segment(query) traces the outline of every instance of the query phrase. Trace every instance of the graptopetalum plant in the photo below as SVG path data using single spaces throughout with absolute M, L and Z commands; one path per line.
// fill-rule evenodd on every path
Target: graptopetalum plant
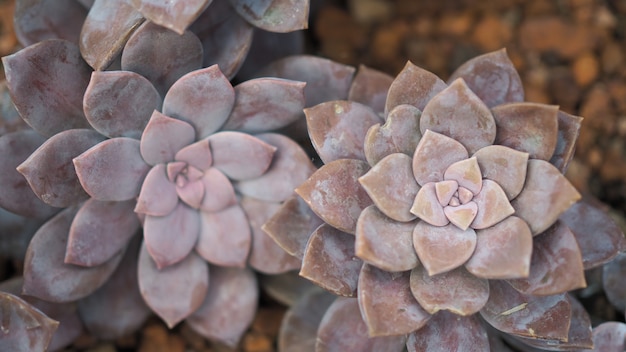
M 525 102 L 521 80 L 504 49 L 477 57 L 457 68 L 447 83 L 409 62 L 386 90 L 384 84 L 371 85 L 367 91 L 359 82 L 367 82 L 372 73 L 357 74 L 347 101 L 328 101 L 304 110 L 312 142 L 324 165 L 295 190 L 300 197 L 289 200 L 263 228 L 288 252 L 303 259 L 300 275 L 339 296 L 329 307 L 317 328 L 316 350 L 350 350 L 421 351 L 434 349 L 455 350 L 471 347 L 475 350 L 490 350 L 487 324 L 507 337 L 538 348 L 557 350 L 592 348 L 591 321 L 581 304 L 566 292 L 586 286 L 584 270 L 603 264 L 615 256 L 624 245 L 623 235 L 606 214 L 579 200 L 580 195 L 562 174 L 572 157 L 581 119 L 563 112 L 555 106 Z M 381 88 L 386 96 L 383 118 L 376 109 L 358 102 L 382 93 L 371 88 Z M 293 347 L 295 339 L 283 335 L 285 350 Z M 322 297 L 315 307 L 328 303 Z

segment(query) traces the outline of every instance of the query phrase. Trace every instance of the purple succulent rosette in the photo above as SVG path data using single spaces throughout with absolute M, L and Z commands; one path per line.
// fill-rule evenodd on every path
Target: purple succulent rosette
M 303 258 L 300 275 L 335 294 L 357 299 L 339 298 L 329 308 L 317 331 L 317 348 L 334 349 L 376 342 L 382 350 L 423 350 L 427 341 L 452 350 L 470 344 L 480 350 L 489 350 L 488 335 L 478 316 L 497 330 L 538 348 L 590 348 L 592 343 L 589 317 L 579 303 L 566 292 L 586 286 L 584 270 L 607 262 L 623 247 L 623 236 L 616 227 L 598 225 L 612 222 L 606 214 L 579 200 L 580 195 L 562 174 L 572 157 L 581 119 L 558 110 L 555 106 L 525 102 L 521 81 L 504 49 L 474 58 L 458 68 L 447 83 L 410 62 L 385 91 L 365 90 L 368 73 L 355 80 L 347 100 L 330 101 L 305 109 L 309 136 L 324 165 L 295 190 L 301 198 L 292 198 L 263 228 L 288 252 Z M 386 102 L 373 108 L 369 102 L 387 91 Z M 601 231 L 589 231 L 593 226 Z

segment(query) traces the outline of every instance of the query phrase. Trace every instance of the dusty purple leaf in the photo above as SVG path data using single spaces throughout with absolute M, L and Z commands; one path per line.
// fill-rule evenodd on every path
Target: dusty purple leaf
M 90 294 L 106 282 L 122 259 L 123 251 L 119 253 L 102 265 L 88 268 L 64 263 L 68 235 L 72 221 L 79 207 L 70 207 L 57 214 L 40 228 L 31 241 L 25 257 L 23 294 L 36 297 L 51 302 L 69 302 L 77 300 Z
M 2 58 L 6 78 L 13 102 L 20 115 L 33 129 L 46 136 L 51 136 L 61 131 L 76 128 L 88 128 L 89 125 L 83 114 L 83 95 L 88 85 L 91 73 L 90 67 L 82 60 L 78 47 L 74 44 L 64 40 L 49 40 L 32 45 L 13 54 Z
M 330 306 L 324 315 L 319 326 L 315 350 L 318 351 L 350 351 L 373 352 L 382 351 L 397 352 L 402 351 L 406 341 L 406 335 L 394 336 L 368 337 L 367 327 L 361 316 L 357 299 L 341 297 L 338 297 Z
M 203 199 L 205 195 L 205 188 L 203 180 L 200 178 L 192 180 L 189 180 L 183 184 L 177 184 L 176 189 L 179 199 L 184 203 L 194 209 L 199 209 L 203 202 Z M 197 174 L 201 172 L 196 170 L 188 173 L 188 175 L 191 173 Z M 193 170 L 195 169 L 189 168 L 187 170 Z M 184 178 L 182 176 L 179 180 Z M 194 175 L 197 177 L 198 175 Z
M 459 187 L 464 187 L 469 190 L 472 194 L 477 195 L 481 190 L 483 181 L 481 171 L 478 165 L 476 157 L 472 157 L 467 159 L 461 160 L 454 163 L 449 166 L 444 173 L 443 180 L 452 180 L 456 181 Z
M 309 0 L 230 0 L 231 5 L 234 7 L 238 14 L 255 26 L 268 31 L 282 33 L 305 29 L 308 27 L 309 5 Z
M 357 180 L 368 171 L 369 167 L 364 161 L 351 159 L 340 159 L 325 165 L 319 169 L 306 181 L 295 190 L 319 217 L 332 226 L 342 231 L 354 234 L 357 220 L 362 210 L 373 203 Z
M 137 27 L 146 19 L 125 0 L 95 0 L 90 10 L 80 32 L 80 37 L 79 44 L 81 53 L 86 62 L 95 70 L 99 71 L 105 69 L 120 55 L 122 50 L 128 39 Z
M 257 309 L 259 295 L 256 277 L 250 269 L 244 268 L 227 268 L 216 266 L 210 266 L 210 286 L 203 303 L 196 311 L 186 319 L 186 323 L 194 330 L 203 336 L 213 341 L 217 341 L 233 348 L 237 345 L 241 337 L 251 324 Z
M 183 161 L 200 170 L 205 171 L 209 169 L 212 164 L 212 157 L 208 141 L 205 139 L 203 139 L 180 149 L 175 155 L 174 159 L 178 161 Z
M 109 137 L 128 137 L 139 139 L 154 110 L 159 110 L 161 105 L 161 98 L 156 90 L 150 82 L 142 76 L 133 72 L 125 71 L 94 71 L 92 75 L 83 100 L 83 107 L 86 118 L 93 128 L 102 134 Z
M 0 117 L 2 121 L 2 126 L 0 126 L 0 134 L 4 135 L 8 133 L 25 129 L 28 125 L 21 117 L 17 111 L 12 101 L 6 79 L 5 80 L 0 81 Z
M 190 0 L 170 2 L 169 1 L 145 0 L 132 0 L 128 1 L 144 16 L 149 20 L 159 25 L 172 30 L 182 35 L 188 26 L 211 4 L 212 0 Z
M 140 142 L 134 139 L 122 137 L 107 140 L 81 154 L 73 160 L 75 169 L 81 184 L 87 193 L 93 198 L 104 201 L 122 201 L 131 199 L 139 195 L 142 182 L 151 167 L 143 161 L 140 152 Z
M 409 222 L 398 222 L 389 218 L 382 213 L 374 206 L 369 206 L 363 210 L 358 220 L 356 229 L 355 250 L 356 255 L 365 262 L 387 271 L 396 272 L 409 270 L 419 265 L 419 260 L 413 246 L 413 230 L 417 221 Z
M 59 322 L 50 318 L 38 309 L 17 296 L 4 292 L 0 292 L 0 316 L 2 323 L 0 323 L 0 349 L 7 351 L 46 351 L 59 324 Z
M 375 112 L 382 115 L 384 112 L 387 93 L 393 81 L 393 77 L 385 73 L 360 65 L 357 73 L 355 76 L 349 91 L 347 100 L 354 101 L 371 107 Z
M 388 92 L 385 108 L 386 115 L 397 106 L 403 104 L 407 104 L 412 105 L 423 111 L 428 102 L 437 94 L 447 87 L 445 83 L 435 75 L 415 65 L 409 61 L 394 80 L 391 85 Z
M 626 286 L 624 283 L 624 277 L 626 277 L 626 253 L 619 253 L 614 259 L 603 266 L 603 276 L 602 280 L 604 291 L 611 304 L 616 307 L 620 311 L 626 311 Z
M 413 173 L 419 185 L 424 186 L 426 183 L 442 181 L 446 169 L 455 162 L 469 158 L 468 153 L 464 146 L 453 139 L 441 134 L 427 130 L 421 138 L 413 156 Z M 437 158 L 432 156 L 437 154 Z
M 419 304 L 411 292 L 409 282 L 411 272 L 388 272 L 364 263 L 359 277 L 358 288 L 358 297 L 360 309 L 365 322 L 368 327 L 368 333 L 369 337 L 399 335 L 408 334 L 423 327 L 431 317 Z
M 148 172 L 142 184 L 141 189 L 136 202 L 135 212 L 153 216 L 165 216 L 171 213 L 179 202 L 175 184 L 170 181 L 167 177 L 165 164 L 157 164 Z
M 90 267 L 102 265 L 125 247 L 132 236 L 136 233 L 140 226 L 139 220 L 133 211 L 136 201 L 132 200 L 121 202 L 104 202 L 89 198 L 80 208 L 71 224 L 64 263 Z
M 423 328 L 409 334 L 407 341 L 407 352 L 463 351 L 490 351 L 490 345 L 487 333 L 480 320 L 475 316 L 464 317 L 448 312 L 442 311 L 433 316 Z
M 487 179 L 495 181 L 505 192 L 509 200 L 514 199 L 521 191 L 524 186 L 526 177 L 528 154 L 504 146 L 496 145 L 492 145 L 480 149 L 472 156 L 476 157 L 483 177 Z
M 217 65 L 191 72 L 180 78 L 170 89 L 165 97 L 163 105 L 163 113 L 174 118 L 188 122 L 194 127 L 196 140 L 204 138 L 219 130 L 231 113 L 235 99 L 235 92 L 229 81 L 222 73 Z
M 273 159 L 273 156 L 276 151 L 276 147 L 264 142 L 258 138 L 244 133 L 232 131 L 224 131 L 213 134 L 208 138 L 209 144 L 213 159 L 213 166 L 221 171 L 230 178 L 237 180 L 244 180 L 256 178 L 264 174 L 268 169 Z
M 188 72 L 201 68 L 203 53 L 202 45 L 199 40 L 193 33 L 186 31 L 181 35 L 151 22 L 146 21 L 135 30 L 128 40 L 123 50 L 121 58 L 121 70 L 137 72 L 151 81 L 163 98 L 170 87 L 181 77 Z
M 356 297 L 356 292 L 359 273 L 363 262 L 355 256 L 354 245 L 354 236 L 338 230 L 332 227 L 327 224 L 323 224 L 311 235 L 304 255 L 300 272 L 301 276 L 310 280 L 331 292 L 338 295 L 352 297 Z
M 243 209 L 238 205 L 234 205 L 218 212 L 209 213 L 205 212 L 200 212 L 200 234 L 195 249 L 204 259 L 212 264 L 223 266 L 245 267 L 251 246 L 252 236 L 249 222 Z
M 484 179 L 482 188 L 480 192 L 474 196 L 473 200 L 478 206 L 478 212 L 471 225 L 472 228 L 477 229 L 486 229 L 498 223 L 513 214 L 515 210 L 508 201 L 507 196 L 501 187 L 496 182 L 486 179 Z
M 619 322 L 606 322 L 596 326 L 593 330 L 593 344 L 594 346 L 593 351 L 600 352 L 622 352 L 626 347 L 626 324 Z
M 74 205 L 88 198 L 80 183 L 72 162 L 73 159 L 93 146 L 105 140 L 103 136 L 92 130 L 84 129 L 74 129 L 61 132 L 50 138 L 45 142 L 27 159 L 16 168 L 24 176 L 35 193 L 40 199 L 51 206 L 64 207 Z
M 237 200 L 235 192 L 230 180 L 221 172 L 215 168 L 210 168 L 204 172 L 202 179 L 205 190 L 204 197 L 201 204 L 200 209 L 206 212 L 217 212 L 237 203 Z
M 419 190 L 416 196 L 410 211 L 423 221 L 433 226 L 439 227 L 448 225 L 450 222 L 439 200 L 439 196 L 436 188 L 447 181 L 443 181 L 437 183 L 431 182 L 424 184 Z
M 49 39 L 64 39 L 76 43 L 84 20 L 87 15 L 87 10 L 76 1 L 72 0 L 25 0 L 16 2 L 14 17 L 15 29 L 15 33 L 20 42 L 24 46 L 28 46 Z
M 195 141 L 195 132 L 193 126 L 186 122 L 178 119 L 167 116 L 155 110 L 152 115 L 141 137 L 140 151 L 143 158 L 148 164 L 153 165 L 173 161 L 176 153 L 184 147 Z
M 553 165 L 563 173 L 567 170 L 568 165 L 574 155 L 575 143 L 580 132 L 581 124 L 583 118 L 581 117 L 568 114 L 562 111 L 558 111 L 558 136 L 555 150 L 550 161 Z
M 189 316 L 201 306 L 207 294 L 209 282 L 209 269 L 207 263 L 198 255 L 192 252 L 183 260 L 175 264 L 159 270 L 144 245 L 140 251 L 138 263 L 138 275 L 140 292 L 145 301 L 151 309 L 165 321 L 169 328 L 173 328 L 176 324 Z
M 413 233 L 413 245 L 419 258 L 429 275 L 434 275 L 446 272 L 462 265 L 470 258 L 475 249 L 477 240 L 475 231 L 472 229 L 462 230 L 455 225 L 451 224 L 439 227 L 431 225 L 421 221 L 416 224 Z

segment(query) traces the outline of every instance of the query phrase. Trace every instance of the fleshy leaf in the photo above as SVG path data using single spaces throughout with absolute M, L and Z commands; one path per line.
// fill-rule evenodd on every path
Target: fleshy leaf
M 456 205 L 455 206 L 451 205 L 447 206 L 443 209 L 445 215 L 450 221 L 453 224 L 462 230 L 466 230 L 472 222 L 476 217 L 479 210 L 477 203 L 470 201 L 464 204 Z
M 132 210 L 136 203 L 132 200 L 121 202 L 104 202 L 89 198 L 81 207 L 74 218 L 70 227 L 67 247 L 64 263 L 91 267 L 102 265 L 125 247 L 132 236 L 136 233 L 140 226 L 139 220 Z
M 475 157 L 466 159 L 461 160 L 454 163 L 449 166 L 444 173 L 444 180 L 455 180 L 460 187 L 464 187 L 471 191 L 475 196 L 481 191 L 482 183 L 482 176 L 480 168 Z
M 165 216 L 171 213 L 179 202 L 175 185 L 167 177 L 165 164 L 158 164 L 150 169 L 143 181 L 139 195 L 136 203 L 135 212 L 152 216 Z
M 323 224 L 311 235 L 303 258 L 302 267 L 300 271 L 301 276 L 310 280 L 329 291 L 338 295 L 352 297 L 356 296 L 358 277 L 362 265 L 362 261 L 355 257 L 354 242 L 354 236 L 338 230 L 332 227 L 327 224 Z
M 297 271 L 290 271 L 286 273 L 274 275 L 265 275 L 261 274 L 257 275 L 260 280 L 260 285 L 264 292 L 268 294 L 273 299 L 286 306 L 293 306 L 302 297 L 308 292 L 312 290 L 319 290 L 325 292 L 334 298 L 336 296 L 327 291 L 320 288 L 310 281 L 300 276 Z
M 196 179 L 194 180 L 187 180 L 184 184 L 181 182 L 177 183 L 176 188 L 177 193 L 180 200 L 190 207 L 198 210 L 203 203 L 203 199 L 205 195 L 205 188 L 204 183 L 202 179 Z M 188 170 L 197 170 L 190 167 Z M 184 179 L 184 176 L 178 176 L 183 179 Z
M 417 223 L 414 229 L 413 236 L 413 244 L 420 261 L 426 269 L 429 275 L 435 275 L 449 271 L 460 266 L 468 260 L 474 251 L 477 239 L 475 231 L 472 229 L 463 230 L 452 224 L 440 227 L 431 225 L 422 221 Z
M 496 182 L 486 179 L 485 179 L 480 193 L 476 194 L 473 200 L 478 206 L 478 212 L 476 217 L 470 226 L 475 229 L 485 229 L 492 226 L 505 219 L 514 213 L 515 209 L 510 204 L 504 191 Z
M 543 160 L 531 159 L 528 163 L 527 175 L 524 187 L 522 191 L 511 203 L 516 212 L 516 216 L 520 217 L 528 223 L 534 236 L 544 231 L 554 223 L 560 215 L 582 197 L 563 175 L 551 164 Z
M 511 216 L 491 227 L 477 231 L 477 238 L 476 249 L 465 265 L 466 269 L 475 276 L 490 279 L 504 279 L 528 277 L 531 263 L 531 256 L 533 249 L 533 240 L 532 235 L 528 226 L 523 220 L 514 216 Z
M 394 220 L 404 222 L 413 220 L 417 217 L 410 212 L 414 200 L 420 188 L 413 177 L 411 157 L 405 154 L 399 153 L 394 153 L 384 158 L 358 180 L 380 211 Z
M 244 180 L 256 178 L 264 174 L 268 169 L 273 159 L 273 156 L 277 148 L 253 136 L 244 133 L 231 131 L 225 131 L 216 133 L 208 137 L 209 144 L 213 158 L 213 166 L 220 170 L 230 178 L 237 180 Z
M 119 253 L 102 265 L 88 268 L 64 263 L 68 235 L 72 221 L 78 209 L 77 207 L 69 207 L 56 215 L 42 226 L 34 236 L 30 243 L 25 257 L 23 294 L 36 297 L 51 302 L 69 302 L 77 300 L 90 294 L 106 282 L 122 259 L 123 251 Z
M 367 325 L 362 319 L 357 299 L 341 297 L 338 297 L 330 306 L 322 319 L 319 326 L 315 350 L 318 351 L 357 351 L 366 352 L 389 351 L 402 351 L 406 341 L 406 336 L 402 335 L 398 336 L 391 336 L 369 337 Z
M 20 42 L 23 46 L 27 46 L 50 39 L 64 39 L 76 43 L 78 42 L 78 34 L 87 14 L 87 10 L 76 1 L 70 0 L 25 0 L 16 2 L 14 17 L 15 33 Z
M 385 108 L 386 115 L 397 106 L 403 104 L 409 104 L 414 106 L 423 111 L 428 102 L 437 94 L 448 86 L 442 80 L 432 73 L 417 66 L 409 61 L 394 80 L 391 85 L 388 92 Z
M 309 5 L 309 0 L 230 0 L 230 2 L 239 15 L 255 26 L 267 31 L 284 33 L 308 28 Z
M 139 255 L 138 266 L 139 288 L 144 299 L 151 309 L 165 321 L 169 328 L 173 328 L 178 323 L 196 311 L 202 304 L 207 294 L 209 282 L 209 269 L 207 264 L 203 259 L 193 252 L 181 261 L 175 264 L 159 270 L 147 250 L 143 245 Z
M 368 327 L 368 335 L 372 337 L 408 334 L 423 327 L 431 317 L 418 303 L 411 292 L 409 284 L 410 272 L 398 272 L 394 273 L 381 270 L 364 263 L 359 277 L 358 288 L 358 299 L 363 318 Z
M 178 161 L 183 161 L 200 170 L 205 171 L 209 169 L 212 164 L 212 156 L 210 150 L 208 141 L 205 139 L 199 141 L 182 148 L 176 153 L 174 159 Z
M 344 101 L 329 101 L 304 110 L 306 117 L 308 130 L 313 144 L 322 161 L 326 164 L 339 159 L 354 159 L 365 160 L 363 146 L 368 129 L 373 125 L 382 122 L 381 118 L 369 107 L 356 102 Z
M 626 347 L 626 324 L 619 322 L 606 322 L 596 326 L 593 330 L 593 343 L 594 347 L 593 351 L 602 352 L 600 351 L 613 352 L 618 352 L 623 351 Z
M 410 334 L 407 340 L 407 348 L 408 352 L 461 351 L 467 348 L 474 351 L 490 351 L 490 345 L 487 333 L 480 320 L 475 316 L 464 317 L 445 311 L 441 311 L 432 317 L 426 326 Z
M 75 129 L 62 132 L 50 138 L 45 142 L 27 159 L 16 168 L 24 176 L 35 193 L 40 199 L 51 206 L 64 207 L 74 205 L 88 198 L 80 183 L 73 164 L 72 159 L 105 139 L 103 136 L 92 130 L 84 129 Z
M 423 186 L 429 182 L 435 182 L 442 181 L 444 177 L 444 173 L 448 167 L 454 163 L 468 158 L 468 153 L 464 146 L 453 139 L 441 134 L 427 130 L 422 137 L 414 152 L 413 159 L 413 171 L 415 178 L 419 185 Z
M 510 200 L 514 199 L 521 191 L 525 182 L 527 169 L 528 153 L 521 152 L 504 146 L 496 145 L 492 145 L 480 149 L 473 155 L 477 160 L 483 177 L 487 179 L 495 181 L 502 189 Z
M 473 154 L 481 148 L 493 144 L 496 137 L 496 123 L 490 110 L 469 88 L 461 78 L 451 83 L 451 85 L 432 98 L 424 108 L 420 121 L 420 129 L 423 135 L 427 129 L 443 134 L 456 140 L 466 147 L 470 154 Z
M 624 277 L 626 277 L 626 253 L 622 253 L 617 255 L 614 259 L 602 267 L 603 273 L 602 281 L 605 294 L 612 305 L 622 312 L 626 310 L 626 285 L 624 285 Z
M 234 87 L 235 93 L 235 102 L 231 114 L 222 129 L 253 133 L 266 132 L 284 127 L 296 121 L 301 115 L 302 110 L 305 106 L 304 89 L 306 83 L 275 78 L 258 78 L 243 82 Z
M 213 264 L 221 266 L 229 266 L 244 267 L 251 247 L 251 231 L 249 222 L 241 206 L 237 204 L 220 211 L 212 213 L 200 212 L 200 235 L 196 246 L 196 250 L 204 259 Z
M 558 136 L 555 150 L 550 161 L 553 165 L 563 173 L 565 173 L 569 163 L 574 155 L 575 143 L 580 132 L 582 119 L 581 117 L 568 114 L 562 111 L 558 111 Z
M 82 59 L 77 46 L 64 40 L 48 40 L 25 48 L 16 53 L 2 58 L 5 74 L 12 100 L 21 117 L 38 132 L 46 136 L 51 136 L 64 130 L 78 128 L 88 128 L 89 124 L 84 117 L 82 105 L 84 92 L 88 85 L 91 72 L 90 68 Z
M 210 284 L 208 292 L 201 306 L 185 320 L 192 329 L 211 340 L 220 342 L 232 348 L 236 347 L 240 339 L 252 322 L 257 309 L 259 292 L 256 277 L 250 269 L 244 268 L 226 268 L 215 266 L 210 266 Z
M 357 257 L 370 264 L 387 271 L 394 272 L 404 271 L 412 269 L 419 264 L 418 258 L 413 246 L 413 230 L 417 221 L 409 222 L 398 222 L 389 218 L 382 213 L 374 206 L 370 206 L 363 210 L 358 220 L 356 229 L 355 252 Z
M 59 324 L 59 322 L 50 318 L 38 309 L 17 296 L 4 292 L 0 292 L 0 317 L 2 317 L 2 322 L 0 325 L 0 349 L 7 351 L 46 351 Z
M 151 167 L 143 161 L 140 152 L 140 142 L 134 139 L 123 137 L 119 137 L 102 142 L 73 159 L 75 169 L 82 186 L 89 195 L 96 199 L 106 201 L 122 201 L 131 199 L 139 195 L 142 182 Z
M 349 91 L 347 100 L 357 102 L 369 106 L 377 113 L 382 115 L 384 111 L 387 93 L 393 81 L 393 77 L 385 73 L 360 65 L 357 73 L 355 76 Z
M 495 107 L 491 110 L 497 125 L 497 131 L 495 144 L 506 146 L 516 150 L 529 153 L 529 157 L 535 159 L 550 160 L 556 148 L 558 137 L 558 106 L 532 103 L 525 102 L 500 105 Z
M 195 246 L 199 236 L 200 230 L 200 221 L 198 211 L 187 206 L 180 201 L 172 212 L 164 216 L 156 216 L 146 215 L 144 223 L 144 232 L 145 246 L 156 266 L 159 270 L 184 260 L 189 254 Z
M 357 179 L 367 172 L 369 166 L 364 161 L 351 159 L 340 159 L 325 165 L 319 169 L 306 181 L 295 190 L 319 217 L 332 226 L 345 232 L 354 234 L 357 220 L 362 210 L 373 203 Z
M 444 226 L 450 223 L 446 215 L 443 208 L 439 202 L 436 190 L 436 183 L 430 182 L 425 184 L 419 190 L 416 196 L 413 204 L 410 210 L 412 214 L 414 214 L 422 220 L 433 226 Z
M 154 110 L 147 125 L 141 137 L 140 151 L 143 158 L 148 164 L 153 165 L 173 161 L 176 153 L 184 147 L 195 141 L 195 132 L 193 126 L 186 122 L 165 115 L 156 110 Z
M 139 139 L 150 118 L 153 110 L 160 109 L 161 101 L 159 94 L 150 82 L 144 77 L 133 72 L 123 71 L 107 71 L 101 72 L 95 71 L 92 75 L 83 100 L 84 113 L 88 121 L 95 130 L 108 137 L 128 137 Z
M 187 122 L 193 126 L 196 132 L 195 139 L 202 139 L 219 130 L 231 113 L 235 99 L 235 92 L 229 81 L 220 70 L 216 64 L 210 67 L 188 73 L 173 84 L 164 99 L 163 108 L 164 114 Z
M 209 168 L 203 175 L 202 180 L 205 190 L 204 196 L 200 208 L 206 212 L 217 212 L 237 203 L 237 200 L 235 192 L 230 180 L 221 172 L 215 168 Z
M 187 0 L 180 2 L 167 2 L 152 0 L 131 0 L 130 3 L 144 16 L 149 20 L 159 25 L 172 30 L 182 35 L 188 26 L 211 4 L 212 0 Z
M 86 62 L 95 70 L 104 70 L 120 55 L 122 50 L 128 39 L 133 32 L 144 20 L 143 16 L 125 0 L 95 0 L 90 10 L 80 32 L 80 37 L 79 44 L 81 53 Z

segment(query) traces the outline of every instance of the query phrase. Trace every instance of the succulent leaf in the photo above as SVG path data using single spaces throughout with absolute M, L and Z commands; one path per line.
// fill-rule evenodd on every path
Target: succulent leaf
M 186 28 L 211 4 L 212 0 L 189 0 L 173 2 L 167 2 L 152 0 L 131 0 L 128 2 L 137 9 L 144 16 L 149 20 L 159 25 L 172 30 L 181 35 L 185 32 Z
M 181 149 L 175 154 L 174 159 L 178 161 L 182 161 L 198 169 L 203 171 L 207 171 L 212 164 L 212 156 L 210 150 L 208 141 L 205 139 L 203 139 L 187 146 Z
M 257 178 L 267 172 L 277 148 L 253 136 L 244 133 L 232 131 L 224 131 L 213 134 L 208 138 L 209 144 L 213 159 L 213 165 L 231 179 L 238 180 L 245 180 Z
M 87 14 L 87 10 L 76 1 L 70 0 L 26 0 L 16 2 L 14 17 L 15 29 L 15 33 L 21 44 L 25 47 L 49 39 L 64 39 L 74 43 L 78 43 L 78 34 Z
M 387 114 L 397 106 L 403 104 L 407 104 L 412 105 L 423 111 L 428 102 L 436 95 L 448 86 L 443 81 L 434 74 L 419 67 L 410 62 L 408 62 L 392 83 L 389 89 L 385 106 L 385 113 Z
M 443 180 L 455 180 L 459 186 L 467 189 L 475 195 L 480 193 L 482 186 L 482 176 L 480 168 L 475 157 L 461 160 L 454 163 L 449 166 L 444 173 Z
M 176 153 L 184 147 L 195 141 L 195 132 L 193 126 L 186 122 L 176 118 L 172 118 L 154 110 L 146 127 L 142 134 L 140 147 L 141 155 L 146 162 L 151 165 L 173 161 Z
M 139 193 L 134 211 L 143 214 L 162 217 L 171 213 L 179 202 L 175 184 L 170 181 L 167 176 L 165 164 L 158 164 L 153 167 L 148 172 L 142 184 L 140 193 Z
M 420 261 L 426 269 L 429 275 L 435 275 L 446 272 L 458 267 L 467 261 L 471 256 L 476 246 L 476 234 L 474 230 L 470 228 L 466 230 L 461 229 L 455 225 L 451 224 L 444 226 L 433 226 L 422 221 L 416 224 L 413 233 L 413 244 Z
M 200 206 L 200 209 L 206 212 L 216 212 L 224 209 L 237 203 L 237 200 L 235 192 L 230 180 L 221 172 L 215 168 L 210 168 L 204 172 L 201 181 L 204 186 L 204 197 Z
M 427 130 L 422 137 L 414 152 L 413 159 L 413 173 L 418 184 L 422 186 L 430 182 L 437 182 L 443 180 L 445 171 L 451 164 L 468 158 L 468 153 L 463 145 L 451 138 L 441 134 Z
M 559 110 L 558 115 L 558 137 L 554 153 L 550 161 L 553 165 L 563 173 L 565 172 L 569 163 L 574 155 L 575 143 L 580 132 L 582 117 L 571 115 Z
M 626 347 L 626 324 L 619 322 L 606 322 L 599 325 L 593 329 L 593 351 L 623 351 Z
M 409 156 L 412 156 L 422 136 L 419 127 L 419 121 L 421 114 L 420 110 L 411 105 L 404 104 L 395 107 L 387 116 L 386 121 L 383 125 L 375 124 L 370 127 L 366 134 L 363 148 L 366 159 L 371 166 L 373 166 L 388 155 L 395 153 L 403 153 Z
M 507 196 L 508 200 L 512 200 L 520 193 L 524 186 L 527 171 L 528 153 L 518 151 L 504 146 L 496 145 L 492 145 L 480 149 L 473 155 L 477 160 L 483 177 L 496 182 L 500 186 Z
M 602 267 L 603 275 L 602 280 L 604 291 L 608 299 L 614 307 L 621 311 L 626 311 L 626 285 L 624 285 L 624 278 L 626 274 L 626 253 L 619 253 L 614 259 Z
M 46 351 L 56 330 L 58 329 L 59 322 L 50 318 L 38 309 L 22 299 L 12 294 L 4 292 L 0 292 L 0 316 L 2 316 L 2 323 L 0 327 L 2 331 L 2 339 L 0 339 L 0 349 L 7 351 L 26 351 L 33 350 Z
M 504 191 L 496 182 L 486 179 L 482 183 L 482 190 L 474 196 L 473 201 L 478 207 L 478 212 L 474 220 L 471 225 L 472 228 L 477 229 L 486 229 L 498 223 L 513 214 L 516 210 L 510 204 Z
M 385 73 L 360 65 L 356 75 L 355 76 L 349 91 L 347 100 L 354 101 L 370 107 L 377 113 L 383 115 L 388 91 L 393 81 L 393 77 Z
M 267 31 L 284 33 L 308 28 L 309 4 L 309 0 L 230 0 L 230 4 L 234 7 L 238 14 L 244 18 L 250 23 L 257 27 Z
M 437 184 L 433 182 L 430 182 L 423 185 L 419 190 L 416 196 L 413 204 L 410 210 L 412 214 L 414 214 L 423 221 L 434 226 L 446 226 L 450 222 L 442 206 L 439 201 L 439 197 L 437 193 Z
M 444 351 L 460 351 L 468 348 L 475 351 L 490 351 L 490 345 L 487 333 L 480 320 L 475 316 L 464 317 L 445 311 L 441 311 L 434 315 L 424 327 L 408 335 L 407 344 L 407 348 L 408 352 L 414 352 L 421 351 L 425 352 Z
M 234 205 L 218 212 L 200 212 L 200 235 L 196 244 L 196 250 L 204 259 L 212 264 L 223 266 L 245 267 L 250 250 L 251 244 L 251 231 L 249 222 L 243 209 L 238 205 Z

